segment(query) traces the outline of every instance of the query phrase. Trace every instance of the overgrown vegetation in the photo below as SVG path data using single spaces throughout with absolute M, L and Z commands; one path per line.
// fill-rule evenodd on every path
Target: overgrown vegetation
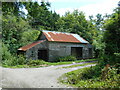
M 26 64 L 34 66 L 38 65 L 42 65 L 46 64 L 46 62 L 42 60 L 31 60 Z
M 70 68 L 82 66 L 94 64 L 96 64 L 96 62 L 91 62 L 87 63 L 79 64 L 69 66 L 63 67 L 61 68 Z
M 78 59 L 74 56 L 64 56 L 66 57 L 61 57 L 57 58 L 57 61 L 63 62 L 66 61 L 76 61 Z
M 73 61 L 67 61 L 65 62 L 66 61 L 62 62 L 46 62 L 43 60 L 26 60 L 28 61 L 22 59 L 22 61 L 26 61 L 25 63 L 19 64 L 11 64 L 13 63 L 13 59 L 12 62 L 10 58 L 8 61 L 3 62 L 2 66 L 4 67 L 17 68 L 32 68 L 45 67 L 53 65 L 60 65 L 69 64 L 73 64 L 73 62 Z M 89 59 L 85 60 L 78 60 L 74 61 L 75 64 L 76 63 L 85 62 L 96 61 L 96 59 Z M 15 62 L 18 61 L 17 58 Z M 21 58 L 20 57 L 20 59 L 21 59 Z M 6 64 L 6 62 L 7 62 L 7 63 Z M 86 65 L 86 64 L 85 63 L 85 65 Z
M 120 88 L 120 79 L 119 81 L 120 75 L 120 52 L 119 54 L 120 50 L 119 44 L 120 44 L 118 39 L 120 39 L 120 37 L 117 36 L 120 35 L 120 26 L 117 24 L 120 24 L 120 10 L 119 8 L 114 11 L 116 12 L 112 14 L 109 18 L 104 21 L 104 27 L 105 31 L 103 40 L 105 44 L 105 45 L 101 50 L 99 54 L 98 64 L 96 66 L 88 68 L 81 69 L 67 73 L 61 77 L 61 82 L 72 85 L 76 87 L 85 88 Z M 102 51 L 104 52 L 101 52 Z
M 0 35 L 2 38 L 2 42 L 0 42 L 2 48 L 0 48 L 0 52 L 2 55 L 2 66 L 7 67 L 41 67 L 39 66 L 43 64 L 46 65 L 52 65 L 69 64 L 73 62 L 80 62 L 78 61 L 74 61 L 77 59 L 76 58 L 72 56 L 58 58 L 60 59 L 57 60 L 62 62 L 50 63 L 46 62 L 42 60 L 37 60 L 35 61 L 31 60 L 27 60 L 23 57 L 25 56 L 17 55 L 17 49 L 20 47 L 30 43 L 39 39 L 40 31 L 41 30 L 45 29 L 50 30 L 74 33 L 78 34 L 87 40 L 93 45 L 94 49 L 94 57 L 99 58 L 98 61 L 98 65 L 95 66 L 90 68 L 87 68 L 71 72 L 65 75 L 68 77 L 65 81 L 65 83 L 71 84 L 77 86 L 77 87 L 94 88 L 117 88 L 120 86 L 119 82 L 120 72 L 120 23 L 120 7 L 119 7 L 115 9 L 113 14 L 104 16 L 100 15 L 102 14 L 98 14 L 97 13 L 96 18 L 92 16 L 91 15 L 88 21 L 85 17 L 85 15 L 82 11 L 74 10 L 72 13 L 68 12 L 63 16 L 61 17 L 55 12 L 50 11 L 49 8 L 51 8 L 49 2 L 44 2 L 42 1 L 39 5 L 38 2 L 2 2 L 2 31 L 3 29 L 2 35 L 0 31 Z M 26 15 L 22 10 L 23 6 L 28 12 Z
M 113 68 L 110 68 L 106 71 L 100 67 L 99 68 L 102 69 L 101 73 L 99 69 L 98 69 L 97 70 L 98 66 L 92 66 L 94 67 L 90 67 L 77 70 L 64 74 L 60 79 L 61 82 L 67 84 L 75 86 L 73 87 L 88 88 L 120 88 L 120 84 L 119 81 L 120 83 L 119 77 L 120 79 L 120 74 L 117 74 L 117 69 Z M 102 75 L 99 77 L 97 76 Z

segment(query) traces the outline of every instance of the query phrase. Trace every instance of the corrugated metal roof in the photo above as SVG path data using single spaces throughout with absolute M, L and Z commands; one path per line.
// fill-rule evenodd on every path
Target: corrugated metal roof
M 90 43 L 84 39 L 77 34 L 67 33 L 61 32 L 49 31 L 45 31 L 44 29 L 43 33 L 46 37 L 48 41 L 62 42 L 66 42 L 79 43 Z
M 20 48 L 17 50 L 25 51 L 31 48 L 36 45 L 41 43 L 45 41 L 46 40 L 39 40 L 41 41 L 37 41 L 27 45 Z

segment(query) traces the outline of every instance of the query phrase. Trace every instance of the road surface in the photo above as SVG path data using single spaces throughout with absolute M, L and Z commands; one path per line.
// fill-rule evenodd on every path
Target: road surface
M 86 67 L 94 66 L 95 64 L 90 65 L 82 66 L 71 68 L 61 68 L 59 67 L 74 65 L 72 64 L 68 64 L 70 65 L 65 65 L 51 66 L 47 67 L 33 68 L 19 68 L 15 69 L 7 68 L 0 67 L 0 70 L 2 70 L 2 72 L 0 72 L 2 76 L 1 81 L 3 83 L 0 83 L 1 87 L 4 88 L 70 88 L 70 86 L 68 86 L 58 83 L 58 80 L 57 80 L 62 74 L 78 69 Z M 83 63 L 78 63 L 81 64 Z

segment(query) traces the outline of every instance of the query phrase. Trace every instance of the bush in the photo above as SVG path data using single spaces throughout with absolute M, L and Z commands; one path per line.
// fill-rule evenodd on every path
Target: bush
M 3 67 L 5 65 L 10 66 L 21 65 L 26 64 L 26 60 L 25 59 L 22 55 L 14 56 L 11 55 L 11 57 L 7 59 L 6 58 L 3 62 L 2 60 Z
M 34 66 L 38 65 L 42 65 L 46 63 L 45 61 L 41 60 L 30 60 L 28 63 L 28 65 L 33 65 Z
M 9 50 L 8 49 L 7 44 L 6 46 L 3 42 L 2 44 L 2 48 L 0 48 L 0 53 L 3 53 L 1 54 L 2 56 L 2 61 L 6 61 L 4 60 L 8 59 L 12 58 L 12 56 Z
M 90 67 L 76 70 L 65 74 L 64 77 L 67 77 L 67 81 L 65 82 L 68 82 L 70 84 L 77 84 L 80 80 L 84 80 L 98 78 L 100 76 L 101 72 L 99 69 L 101 68 L 98 66 L 92 66 L 94 67 Z
M 25 64 L 25 60 L 26 61 L 24 57 L 21 55 L 16 56 L 18 55 L 12 55 L 8 49 L 7 46 L 8 45 L 2 44 L 1 53 L 2 51 L 2 61 L 3 67 L 5 65 L 10 66 L 21 65 Z
M 73 56 L 67 56 L 63 57 L 60 57 L 56 60 L 61 61 L 73 61 L 77 60 L 77 58 Z
M 77 70 L 70 72 L 69 72 L 65 74 L 61 77 L 60 76 L 60 81 L 64 83 L 73 85 L 77 87 L 84 88 L 120 88 L 120 81 L 119 77 L 120 79 L 120 74 L 117 74 L 117 69 L 113 68 L 110 68 L 108 72 L 108 74 L 106 80 L 102 80 L 99 75 L 99 77 L 93 77 L 95 78 L 88 77 L 94 75 L 94 72 L 91 71 L 91 68 L 84 68 L 82 69 Z M 91 75 L 88 75 L 89 74 Z
M 2 60 L 3 67 L 5 65 L 9 66 L 13 66 L 17 65 L 17 58 L 13 56 L 10 57 L 12 58 L 6 59 L 3 61 Z
M 18 55 L 17 57 L 17 61 L 18 65 L 22 65 L 26 64 L 27 61 L 26 60 L 24 56 L 22 55 Z

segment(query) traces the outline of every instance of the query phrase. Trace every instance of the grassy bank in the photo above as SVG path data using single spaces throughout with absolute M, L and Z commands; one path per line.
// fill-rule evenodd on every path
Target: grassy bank
M 72 64 L 74 62 L 75 63 L 86 62 L 93 61 L 97 61 L 97 59 L 87 59 L 85 60 L 81 60 L 71 61 L 57 62 L 48 62 L 36 60 L 36 61 L 26 64 L 22 65 L 17 65 L 13 66 L 3 65 L 1 66 L 8 68 L 34 68 L 45 67 L 53 65 L 59 65 Z
M 97 71 L 98 72 L 100 71 L 93 70 L 93 69 L 97 67 L 98 66 L 93 66 L 93 67 L 89 67 L 81 69 L 76 70 L 71 72 L 69 72 L 63 75 L 59 78 L 59 81 L 65 84 L 70 85 L 74 87 L 85 88 L 120 88 L 120 84 L 119 81 L 120 83 L 119 77 L 120 79 L 120 74 L 117 74 L 116 70 L 114 69 L 110 69 L 107 75 L 107 78 L 105 79 L 101 78 L 103 77 L 102 73 L 98 75 L 101 75 L 99 76 L 95 75 Z M 90 69 L 92 68 L 92 70 Z
M 58 62 L 47 62 L 48 65 L 61 65 L 68 64 L 72 64 L 74 62 L 75 63 L 86 62 L 93 61 L 97 61 L 97 59 L 85 59 L 87 60 L 82 60 L 70 61 Z
M 61 68 L 70 68 L 82 66 L 94 64 L 98 63 L 96 62 L 88 62 L 90 63 L 86 63 L 74 65 L 63 67 Z

